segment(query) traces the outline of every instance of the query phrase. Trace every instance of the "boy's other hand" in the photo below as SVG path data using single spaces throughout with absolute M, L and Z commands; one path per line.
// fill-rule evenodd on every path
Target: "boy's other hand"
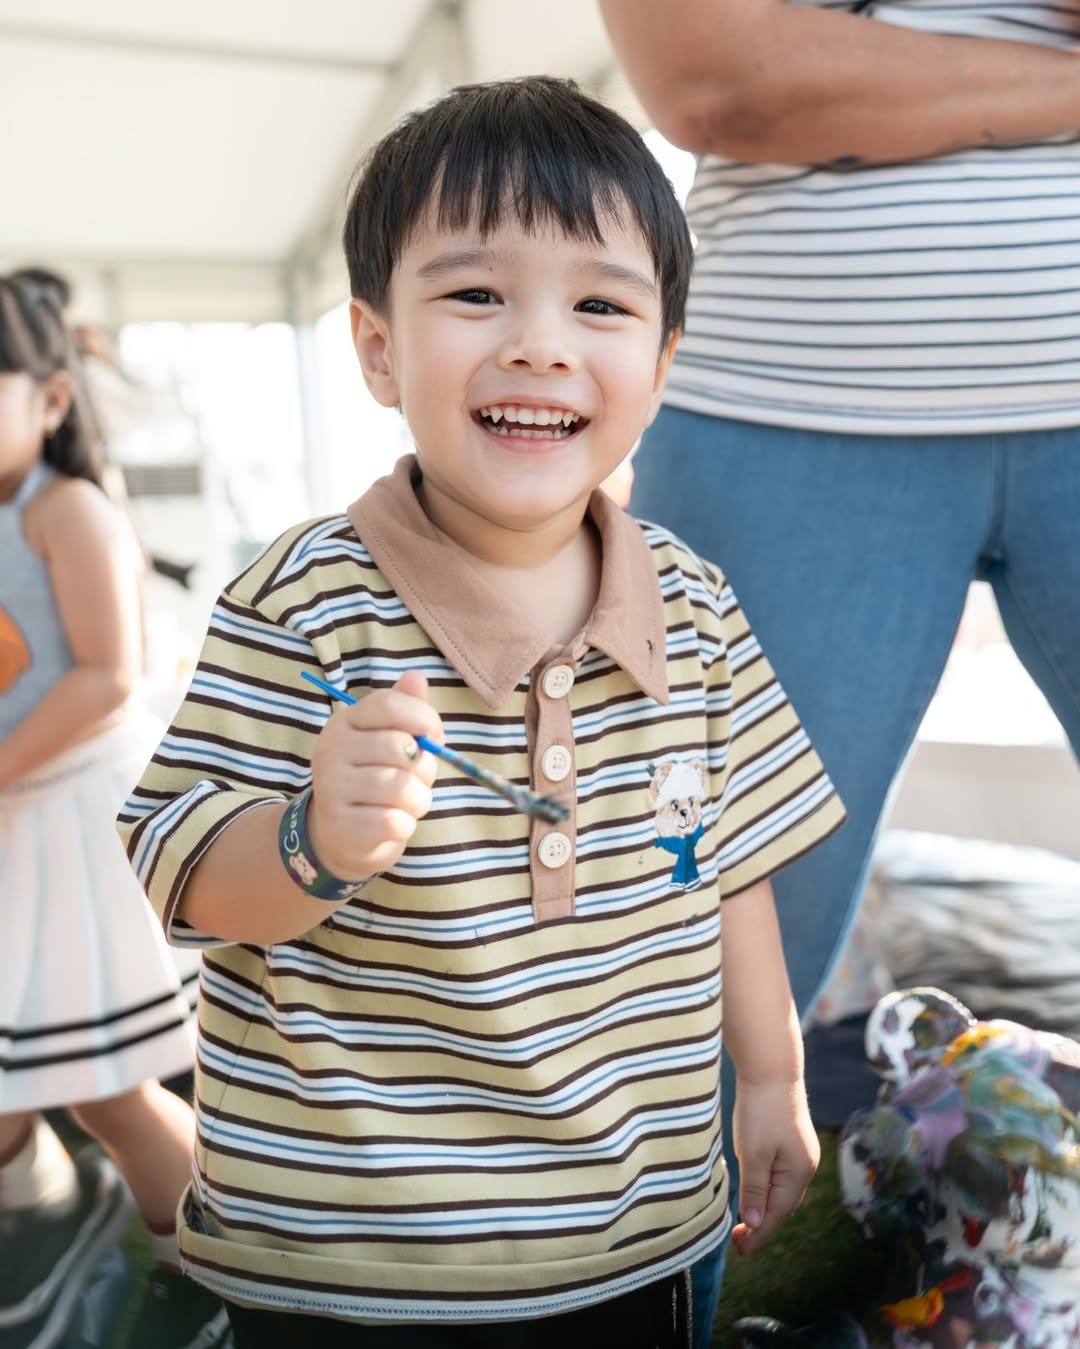
M 737 1088 L 733 1124 L 734 1144 L 740 1167 L 739 1223 L 733 1228 L 732 1239 L 738 1254 L 748 1256 L 765 1244 L 802 1201 L 820 1159 L 820 1145 L 809 1114 L 802 1080 L 795 1082 L 771 1083 L 740 1082 Z
M 407 671 L 392 688 L 367 694 L 354 705 L 337 705 L 319 735 L 312 756 L 313 795 L 308 812 L 308 830 L 316 856 L 331 873 L 347 881 L 360 881 L 387 869 L 398 860 L 414 830 L 431 805 L 431 788 L 438 766 L 433 755 L 419 753 L 413 737 L 420 734 L 439 742 L 444 740 L 440 718 L 427 701 L 427 680 L 417 671 Z

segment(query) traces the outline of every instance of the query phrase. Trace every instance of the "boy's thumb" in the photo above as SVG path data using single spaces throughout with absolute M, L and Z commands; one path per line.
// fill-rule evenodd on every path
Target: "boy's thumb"
M 739 1215 L 744 1223 L 751 1229 L 758 1227 L 762 1222 L 768 1198 L 768 1190 L 766 1185 L 756 1183 L 755 1179 L 743 1177 L 740 1187 L 739 1206 Z
M 426 701 L 428 694 L 428 681 L 418 670 L 407 670 L 394 685 L 395 690 Z

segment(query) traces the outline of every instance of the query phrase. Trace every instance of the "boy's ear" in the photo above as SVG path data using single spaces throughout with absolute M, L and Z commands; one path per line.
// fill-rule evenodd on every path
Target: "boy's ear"
M 353 342 L 367 386 L 377 401 L 386 407 L 397 407 L 400 401 L 393 365 L 392 347 L 388 323 L 368 302 L 355 298 L 350 301 L 350 320 Z
M 651 425 L 660 408 L 664 386 L 677 345 L 681 337 L 681 330 L 676 330 L 670 335 L 661 352 L 657 364 L 653 391 L 646 423 L 646 426 Z

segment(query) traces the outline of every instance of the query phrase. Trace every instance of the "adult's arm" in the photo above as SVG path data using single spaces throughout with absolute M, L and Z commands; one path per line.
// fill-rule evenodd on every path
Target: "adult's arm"
M 933 35 L 848 13 L 766 0 L 598 0 L 611 41 L 630 82 L 658 129 L 677 145 L 697 153 L 717 153 L 739 161 L 826 165 L 849 168 L 870 164 L 912 161 L 960 149 L 1035 141 L 1080 130 L 1080 60 L 1071 53 L 1022 42 Z

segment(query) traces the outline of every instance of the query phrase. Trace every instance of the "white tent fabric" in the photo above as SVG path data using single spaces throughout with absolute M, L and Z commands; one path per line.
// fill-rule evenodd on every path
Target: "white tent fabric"
M 113 328 L 142 319 L 308 321 L 346 297 L 338 234 L 348 179 L 363 150 L 398 116 L 456 83 L 534 73 L 569 75 L 640 121 L 640 111 L 620 79 L 593 0 L 316 0 L 188 0 L 184 5 L 128 0 L 0 0 L 0 180 L 4 185 L 0 227 L 0 267 L 40 261 L 61 268 L 77 281 L 80 314 Z

